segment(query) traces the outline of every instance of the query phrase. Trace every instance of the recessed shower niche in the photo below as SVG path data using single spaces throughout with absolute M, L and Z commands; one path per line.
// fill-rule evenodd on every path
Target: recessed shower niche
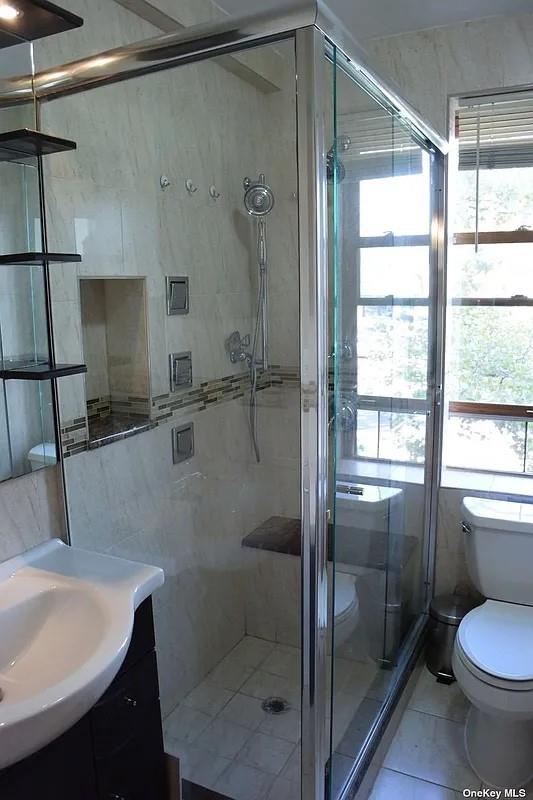
M 86 398 L 90 445 L 103 444 L 128 432 L 132 433 L 149 425 L 150 397 L 146 302 L 146 282 L 144 278 L 126 278 L 80 278 L 80 299 L 84 356 L 87 364 L 86 387 Z

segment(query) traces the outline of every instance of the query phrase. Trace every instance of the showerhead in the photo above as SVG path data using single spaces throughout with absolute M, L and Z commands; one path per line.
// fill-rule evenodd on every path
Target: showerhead
M 266 216 L 272 209 L 274 205 L 274 196 L 272 190 L 266 183 L 266 179 L 264 174 L 260 174 L 257 182 L 253 181 L 249 178 L 244 178 L 243 185 L 245 190 L 244 197 L 244 204 L 247 211 L 250 215 L 259 217 Z

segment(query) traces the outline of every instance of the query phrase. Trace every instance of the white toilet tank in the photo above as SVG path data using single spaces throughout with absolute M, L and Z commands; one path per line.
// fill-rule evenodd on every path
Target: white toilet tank
M 467 563 L 471 579 L 478 590 L 487 598 L 533 606 L 533 504 L 529 504 L 481 498 L 465 497 L 462 503 L 462 515 Z
M 337 525 L 349 528 L 355 528 L 373 531 L 403 533 L 403 489 L 385 486 L 369 485 L 339 481 L 336 487 L 335 510 L 335 521 Z

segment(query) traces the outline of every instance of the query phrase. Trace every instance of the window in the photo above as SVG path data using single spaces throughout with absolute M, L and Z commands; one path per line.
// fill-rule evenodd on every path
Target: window
M 450 177 L 450 221 L 454 239 L 448 253 L 448 290 L 446 382 L 448 409 L 444 441 L 445 466 L 497 472 L 533 473 L 533 94 L 516 92 L 491 98 L 460 99 L 454 116 L 459 158 Z
M 405 463 L 423 464 L 425 457 L 426 425 L 428 402 L 428 368 L 430 285 L 430 155 L 412 144 L 409 159 L 369 160 L 359 170 L 353 183 L 343 187 L 343 192 L 353 194 L 353 206 L 358 210 L 349 253 L 356 253 L 355 284 L 352 289 L 356 311 L 354 321 L 356 336 L 346 337 L 356 342 L 354 383 L 357 387 L 358 405 L 352 455 L 360 458 Z

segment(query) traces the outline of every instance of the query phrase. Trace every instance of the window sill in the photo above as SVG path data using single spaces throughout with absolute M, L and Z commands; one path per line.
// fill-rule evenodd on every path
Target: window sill
M 385 461 L 352 459 L 341 459 L 337 465 L 337 479 L 351 479 L 360 480 L 369 479 L 394 484 L 411 484 L 422 485 L 424 481 L 424 467 L 420 465 L 396 464 Z
M 468 491 L 487 492 L 507 495 L 533 497 L 533 480 L 532 476 L 513 475 L 494 473 L 483 473 L 466 470 L 443 468 L 441 479 L 441 488 L 463 489 Z M 370 480 L 374 482 L 382 481 L 388 484 L 405 484 L 422 485 L 424 481 L 424 467 L 420 465 L 412 465 L 394 464 L 384 461 L 378 461 L 351 459 L 342 459 L 338 462 L 337 473 L 338 479 L 352 479 L 358 481 Z
M 441 484 L 442 488 L 452 488 L 495 493 L 507 495 L 533 496 L 533 480 L 531 476 L 494 473 L 486 473 L 464 470 L 442 468 Z

